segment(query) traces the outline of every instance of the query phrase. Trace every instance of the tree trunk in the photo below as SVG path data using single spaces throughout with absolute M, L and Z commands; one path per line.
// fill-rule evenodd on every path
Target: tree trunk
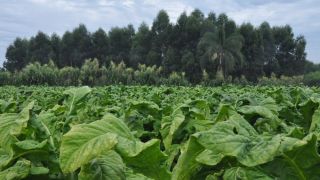
M 216 76 L 217 78 L 221 78 L 224 79 L 224 74 L 223 70 L 222 65 L 223 52 L 219 52 L 221 53 L 218 53 L 219 59 L 219 63 L 217 71 L 217 75 Z M 222 77 L 219 77 L 220 76 Z

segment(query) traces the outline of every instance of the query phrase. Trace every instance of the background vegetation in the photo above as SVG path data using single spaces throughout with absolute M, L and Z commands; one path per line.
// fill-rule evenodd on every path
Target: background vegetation
M 267 22 L 263 22 L 260 26 L 256 27 L 249 23 L 238 25 L 225 14 L 209 13 L 206 17 L 201 11 L 196 9 L 190 14 L 182 13 L 176 23 L 171 23 L 165 10 L 160 11 L 150 27 L 143 22 L 136 31 L 132 25 L 125 27 L 114 27 L 107 33 L 101 28 L 92 33 L 82 24 L 71 32 L 68 31 L 61 37 L 56 34 L 48 35 L 42 32 L 29 39 L 18 38 L 7 48 L 5 65 L 0 74 L 0 84 L 41 84 L 45 83 L 49 85 L 77 85 L 81 84 L 94 85 L 101 85 L 118 83 L 129 84 L 202 84 L 212 85 L 221 82 L 234 82 L 269 83 L 273 80 L 280 81 L 290 81 L 315 85 L 320 81 L 320 67 L 306 60 L 306 41 L 302 35 L 295 36 L 290 25 L 271 27 Z M 289 80 L 285 78 L 297 76 Z
M 0 72 L 0 85 L 37 85 L 60 86 L 78 86 L 82 85 L 99 86 L 119 84 L 128 85 L 164 85 L 185 86 L 196 85 L 189 82 L 184 72 L 172 72 L 167 76 L 162 72 L 164 71 L 162 67 L 140 65 L 135 69 L 126 66 L 123 62 L 118 64 L 111 62 L 109 67 L 99 65 L 99 61 L 96 59 L 88 59 L 80 68 L 74 67 L 67 67 L 59 68 L 51 61 L 47 64 L 42 65 L 38 62 L 29 64 L 20 71 L 14 72 L 4 71 Z M 318 71 L 309 73 L 305 75 L 293 76 L 290 77 L 282 75 L 278 78 L 274 73 L 269 77 L 263 76 L 258 78 L 257 82 L 250 82 L 245 76 L 235 77 L 229 76 L 223 79 L 218 77 L 213 79 L 211 79 L 206 71 L 203 71 L 201 77 L 202 78 L 198 84 L 205 86 L 215 86 L 225 84 L 252 85 L 258 84 L 261 85 L 306 85 L 315 86 L 320 84 L 320 74 Z

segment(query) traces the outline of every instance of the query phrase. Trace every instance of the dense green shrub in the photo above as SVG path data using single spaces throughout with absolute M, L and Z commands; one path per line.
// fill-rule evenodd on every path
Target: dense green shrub
M 47 63 L 49 64 L 41 65 L 40 63 L 36 62 L 28 65 L 24 68 L 22 70 L 19 74 L 20 75 L 19 77 L 21 82 L 19 83 L 26 85 L 41 85 L 45 84 L 50 85 L 56 85 L 57 83 L 58 75 L 58 71 L 59 71 L 55 65 L 51 62 Z
M 0 85 L 6 85 L 11 84 L 11 80 L 12 74 L 10 72 L 4 71 L 0 71 Z
M 269 78 L 264 76 L 263 77 L 258 79 L 258 84 L 263 85 L 299 85 L 303 84 L 303 81 L 304 77 L 302 76 L 294 76 L 290 77 L 286 76 L 280 76 L 280 78 L 277 78 L 275 74 L 272 74 Z
M 304 76 L 303 80 L 304 84 L 312 86 L 316 86 L 320 85 L 320 71 L 315 71 L 317 72 L 312 72 L 305 75 Z
M 117 64 L 111 61 L 109 66 L 100 66 L 98 59 L 87 59 L 81 68 L 71 67 L 65 67 L 60 69 L 51 61 L 47 64 L 42 65 L 37 62 L 29 64 L 20 71 L 13 73 L 4 70 L 0 71 L 0 85 L 38 85 L 61 86 L 76 86 L 81 85 L 98 86 L 119 84 L 130 85 L 181 85 L 183 86 L 192 85 L 186 77 L 184 72 L 173 72 L 168 75 L 165 74 L 162 67 L 152 66 L 141 64 L 135 69 L 126 66 L 124 62 L 121 62 Z M 274 73 L 269 77 L 261 76 L 256 84 L 262 85 L 298 85 L 303 84 L 312 86 L 320 84 L 320 71 L 306 74 L 305 76 L 291 76 L 293 77 L 283 76 L 277 77 Z M 206 86 L 219 86 L 223 84 L 252 85 L 256 83 L 248 81 L 244 75 L 234 78 L 230 76 L 225 77 L 217 76 L 213 78 L 204 70 L 202 73 L 202 79 L 199 85 Z
M 126 65 L 122 62 L 118 64 L 111 62 L 110 66 L 108 67 L 107 71 L 105 71 L 107 79 L 108 84 L 128 84 L 131 82 L 133 74 L 133 69 L 129 68 L 126 68 Z
M 97 59 L 92 59 L 94 60 L 87 59 L 81 68 L 80 74 L 80 78 L 81 84 L 82 84 L 91 85 L 89 86 L 95 85 L 95 82 L 96 80 L 100 75 L 99 63 Z
M 65 67 L 61 69 L 60 68 L 58 75 L 59 73 L 59 80 L 57 84 L 57 85 L 68 86 L 75 86 L 80 84 L 80 78 L 79 80 L 80 74 L 81 74 L 80 69 L 72 67 Z
M 169 76 L 170 77 L 166 78 L 163 80 L 164 84 L 171 85 L 175 85 L 184 86 L 189 85 L 189 83 L 185 77 L 185 74 L 183 73 L 172 72 Z
M 149 66 L 139 64 L 138 67 L 138 68 L 134 73 L 134 81 L 138 84 L 146 84 L 150 85 L 155 84 L 159 84 L 159 78 L 161 77 L 161 73 L 162 69 L 161 67 L 157 68 L 156 66 Z

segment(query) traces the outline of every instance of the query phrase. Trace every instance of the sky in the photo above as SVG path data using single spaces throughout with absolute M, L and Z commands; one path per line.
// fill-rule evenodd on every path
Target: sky
M 258 27 L 264 21 L 268 21 L 272 26 L 290 24 L 293 28 L 295 35 L 304 35 L 307 41 L 307 59 L 320 64 L 320 0 L 217 0 L 134 0 L 0 0 L 0 67 L 5 59 L 6 48 L 13 42 L 16 37 L 29 38 L 35 35 L 39 30 L 48 34 L 56 33 L 61 35 L 67 30 L 71 31 L 81 23 L 85 24 L 92 33 L 100 27 L 107 31 L 112 27 L 118 26 L 120 27 L 132 24 L 137 28 L 143 21 L 151 25 L 159 10 L 163 9 L 167 11 L 170 17 L 170 21 L 174 23 L 179 16 L 184 11 L 190 13 L 196 8 L 200 9 L 203 13 L 207 14 L 210 12 L 221 13 L 225 13 L 239 24 L 249 22 Z

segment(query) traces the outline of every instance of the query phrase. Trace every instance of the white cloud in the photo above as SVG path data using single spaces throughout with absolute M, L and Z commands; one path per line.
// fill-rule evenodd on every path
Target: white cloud
M 51 2 L 48 0 L 28 0 L 31 2 L 37 4 L 45 4 Z
M 160 0 L 144 0 L 143 3 L 145 5 L 153 5 L 154 6 L 160 3 L 162 1 Z
M 123 5 L 129 7 L 131 7 L 136 3 L 132 0 L 124 0 L 122 3 Z
M 115 1 L 107 0 L 98 0 L 98 5 L 101 6 L 114 6 L 115 5 Z
M 147 8 L 147 13 L 153 16 L 151 17 L 154 18 L 157 12 L 162 9 L 167 11 L 171 21 L 174 22 L 175 22 L 178 17 L 179 17 L 181 13 L 185 11 L 185 12 L 189 13 L 194 10 L 194 7 L 191 6 L 188 2 L 188 1 L 167 0 L 145 0 L 141 3 Z

